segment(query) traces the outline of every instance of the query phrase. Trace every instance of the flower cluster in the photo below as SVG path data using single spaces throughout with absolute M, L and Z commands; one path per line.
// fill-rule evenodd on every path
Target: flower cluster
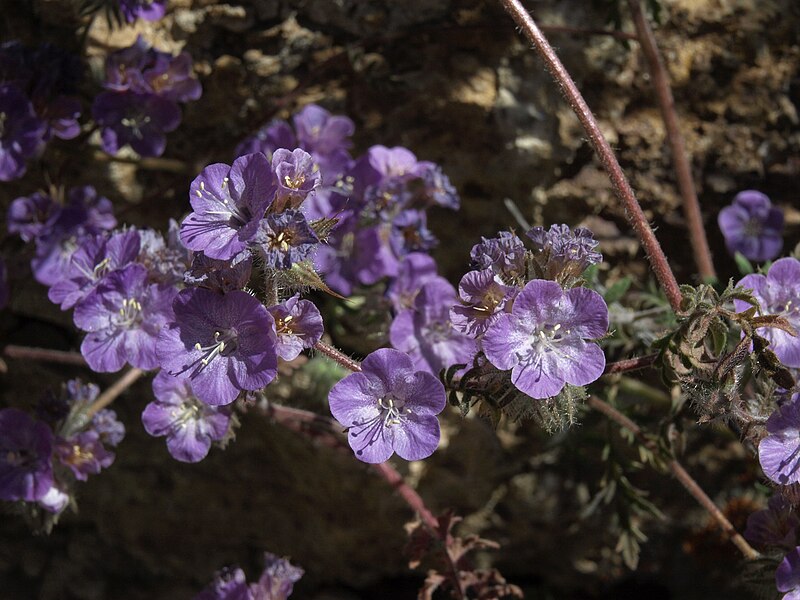
M 718 223 L 725 239 L 727 248 L 732 255 L 739 253 L 749 260 L 760 262 L 771 260 L 779 255 L 783 246 L 782 234 L 784 223 L 784 214 L 779 208 L 772 206 L 769 198 L 762 193 L 754 190 L 745 190 L 736 195 L 732 204 L 721 210 L 718 216 Z
M 140 18 L 147 21 L 156 21 L 160 19 L 165 15 L 166 9 L 166 0 L 119 0 L 119 8 L 123 17 L 127 23 L 132 23 Z
M 0 43 L 0 181 L 9 181 L 23 176 L 27 168 L 27 161 L 40 153 L 51 138 L 71 139 L 78 135 L 80 128 L 78 121 L 81 111 L 81 104 L 75 96 L 82 69 L 79 59 L 50 44 L 44 44 L 36 48 L 27 48 L 16 41 Z
M 166 148 L 166 133 L 175 130 L 181 122 L 181 112 L 178 104 L 198 99 L 202 93 L 201 85 L 194 76 L 191 56 L 185 52 L 176 56 L 150 48 L 140 35 L 132 46 L 112 53 L 107 57 L 104 87 L 108 90 L 96 96 L 92 108 L 92 117 L 101 128 L 102 147 L 107 153 L 116 154 L 123 146 L 128 145 L 141 156 L 160 156 Z
M 82 425 L 87 411 L 98 395 L 98 387 L 92 384 L 83 384 L 78 380 L 70 380 L 58 395 L 48 395 L 39 405 L 39 419 L 15 408 L 0 409 L 0 499 L 8 501 L 21 501 L 41 508 L 50 513 L 60 513 L 68 505 L 77 481 L 86 481 L 89 475 L 96 474 L 113 463 L 115 454 L 109 449 L 118 445 L 125 435 L 125 429 L 111 409 L 103 409 L 95 413 L 86 425 Z
M 294 585 L 304 574 L 303 569 L 292 565 L 286 560 L 269 553 L 264 554 L 265 567 L 257 582 L 248 584 L 244 572 L 239 567 L 228 567 L 215 574 L 214 581 L 203 591 L 195 596 L 193 600 L 285 600 L 292 594 Z

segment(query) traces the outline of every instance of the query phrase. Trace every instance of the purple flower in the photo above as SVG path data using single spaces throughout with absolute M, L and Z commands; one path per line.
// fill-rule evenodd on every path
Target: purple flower
M 7 218 L 9 232 L 18 234 L 24 242 L 30 242 L 50 234 L 61 213 L 62 206 L 50 196 L 39 192 L 35 192 L 29 196 L 16 198 L 9 207 Z
M 0 181 L 10 181 L 21 177 L 26 172 L 26 161 L 35 155 L 43 143 L 45 132 L 45 125 L 37 116 L 32 105 L 24 93 L 12 85 L 0 85 Z
M 491 363 L 500 370 L 512 370 L 511 380 L 518 389 L 537 400 L 556 396 L 567 383 L 578 386 L 589 384 L 601 376 L 605 367 L 605 357 L 599 345 L 585 341 L 605 336 L 608 326 L 608 308 L 600 295 L 586 288 L 578 287 L 565 291 L 555 281 L 531 280 L 514 300 L 512 313 L 501 313 L 485 332 L 482 342 L 484 352 Z
M 436 246 L 438 242 L 436 238 L 428 228 L 426 214 L 419 210 L 402 210 L 392 221 L 392 234 L 391 241 L 394 252 L 399 256 L 403 256 L 412 252 L 427 252 Z
M 423 284 L 437 277 L 437 268 L 435 260 L 429 255 L 424 253 L 410 253 L 404 257 L 400 264 L 397 277 L 393 279 L 387 291 L 387 295 L 392 302 L 395 311 L 399 312 L 405 309 L 413 308 L 414 301 Z
M 202 87 L 200 83 L 193 75 L 193 62 L 189 53 L 183 52 L 174 57 L 166 53 L 153 51 L 155 58 L 152 65 L 142 72 L 143 79 L 149 90 L 163 98 L 175 102 L 186 102 L 199 99 L 202 94 Z
M 293 360 L 305 349 L 311 348 L 321 339 L 324 332 L 323 320 L 318 309 L 311 301 L 298 299 L 300 294 L 296 294 L 284 302 L 269 308 L 274 320 L 277 334 L 277 353 L 280 358 L 287 361 Z
M 206 288 L 220 293 L 224 293 L 245 288 L 250 279 L 252 270 L 252 260 L 248 252 L 243 252 L 228 261 L 207 258 L 202 252 L 194 253 L 191 268 L 185 272 L 184 280 L 187 284 Z
M 800 547 L 795 547 L 783 560 L 776 571 L 775 577 L 777 590 L 782 593 L 784 593 L 783 600 L 800 600 Z
M 778 208 L 772 206 L 768 197 L 762 193 L 754 190 L 745 190 L 736 195 L 732 204 L 719 212 L 718 223 L 725 239 L 727 248 L 732 255 L 738 252 L 750 260 L 760 262 L 771 260 L 780 254 L 783 244 L 782 234 L 784 223 L 783 212 Z
M 17 500 L 34 501 L 41 499 L 49 490 L 53 484 L 53 476 L 51 462 L 51 456 L 53 445 L 53 433 L 46 424 L 36 421 L 23 411 L 12 408 L 0 409 L 0 499 L 13 501 Z
M 303 213 L 295 210 L 286 210 L 277 214 L 270 214 L 260 222 L 259 229 L 253 242 L 259 246 L 261 256 L 266 267 L 274 269 L 290 269 L 294 263 L 298 263 L 310 258 L 312 253 L 319 243 L 319 239 L 308 223 Z
M 751 274 L 744 277 L 737 285 L 744 288 L 751 289 L 760 306 L 762 315 L 777 315 L 785 318 L 796 331 L 800 334 L 800 260 L 788 257 L 775 261 L 770 267 L 766 276 L 759 274 Z M 800 335 L 795 336 L 776 328 L 759 328 L 758 332 L 770 342 L 770 349 L 774 351 L 780 361 L 788 367 L 795 368 L 800 367 Z M 743 301 L 735 300 L 735 309 L 741 312 L 751 307 Z
M 118 92 L 108 91 L 97 96 L 92 107 L 92 117 L 102 129 L 101 136 L 103 149 L 110 154 L 115 154 L 126 144 L 142 156 L 162 156 L 166 146 L 166 133 L 175 130 L 181 122 L 181 113 L 176 103 L 152 93 L 146 94 L 131 92 Z
M 207 456 L 212 442 L 223 440 L 227 433 L 231 419 L 230 407 L 212 407 L 202 402 L 194 395 L 190 381 L 185 377 L 175 377 L 162 370 L 153 381 L 153 390 L 156 400 L 148 404 L 142 415 L 142 422 L 148 434 L 155 437 L 165 436 L 169 453 L 177 460 L 191 463 L 198 462 Z
M 309 194 L 321 183 L 321 174 L 311 155 L 299 148 L 292 151 L 281 148 L 275 151 L 272 157 L 272 168 L 275 173 L 277 182 L 277 193 L 274 205 L 272 208 L 276 213 L 288 208 L 297 209 Z
M 162 284 L 151 284 L 147 282 L 148 273 L 146 268 L 138 264 L 133 264 L 106 276 L 88 296 L 74 310 L 75 325 L 88 333 L 81 346 L 81 352 L 91 368 L 99 372 L 112 372 L 121 369 L 126 362 L 145 370 L 156 368 L 159 363 L 156 357 L 156 343 L 160 330 L 172 317 L 171 305 L 177 291 L 174 287 Z
M 517 288 L 506 286 L 499 277 L 489 270 L 469 272 L 463 276 L 459 285 L 459 292 L 461 303 L 451 307 L 450 316 L 454 328 L 475 338 L 484 333 L 490 324 L 494 323 L 501 312 L 507 309 L 518 292 Z
M 37 504 L 44 509 L 52 513 L 59 513 L 65 509 L 69 502 L 70 498 L 68 494 L 55 484 L 54 483 L 42 497 L 38 499 Z
M 88 430 L 77 434 L 67 439 L 59 438 L 56 444 L 55 453 L 60 462 L 71 470 L 76 479 L 85 482 L 90 474 L 98 474 L 103 468 L 107 468 L 113 463 L 115 456 L 103 446 L 99 433 L 93 430 Z
M 164 283 L 174 285 L 183 282 L 185 273 L 192 261 L 192 252 L 185 247 L 180 239 L 180 227 L 175 220 L 170 219 L 166 240 L 161 233 L 151 229 L 139 230 L 141 249 L 137 261 L 148 269 L 151 282 Z
M 166 0 L 119 0 L 119 6 L 122 13 L 128 23 L 132 23 L 139 18 L 148 21 L 155 21 L 161 19 L 164 15 L 166 11 Z
M 776 493 L 769 500 L 767 508 L 753 513 L 748 517 L 744 536 L 747 540 L 758 547 L 777 546 L 793 548 L 797 545 L 797 530 L 800 520 L 793 507 L 780 493 Z
M 414 173 L 418 163 L 415 155 L 409 149 L 402 147 L 395 147 L 391 148 L 381 145 L 375 145 L 370 147 L 367 153 L 370 165 L 385 178 L 388 177 L 400 177 Z
M 273 154 L 278 148 L 293 148 L 297 146 L 297 141 L 291 127 L 285 121 L 279 120 L 275 120 L 260 129 L 254 134 L 244 140 L 236 147 L 235 152 L 237 157 L 258 152 L 264 153 L 271 162 Z
M 525 273 L 525 248 L 521 239 L 512 233 L 503 231 L 498 233 L 498 238 L 482 238 L 481 243 L 477 244 L 471 249 L 470 256 L 474 267 L 480 270 L 490 269 L 494 274 L 501 276 L 505 281 L 521 278 Z
M 779 407 L 769 418 L 766 425 L 768 434 L 759 444 L 758 454 L 760 463 L 765 474 L 771 480 L 782 485 L 788 485 L 800 481 L 800 403 L 793 401 Z
M 304 574 L 304 569 L 292 565 L 289 561 L 267 552 L 264 557 L 265 567 L 257 583 L 251 584 L 250 589 L 253 600 L 285 600 L 292 594 L 294 585 Z
M 314 154 L 325 155 L 331 155 L 349 148 L 351 144 L 349 137 L 354 133 L 354 124 L 349 118 L 342 116 L 333 116 L 326 110 L 313 103 L 303 108 L 293 119 L 298 141 L 301 147 Z
M 107 273 L 122 268 L 135 261 L 139 253 L 140 245 L 139 234 L 134 229 L 113 234 L 109 239 L 99 235 L 85 239 L 73 255 L 62 279 L 56 282 L 48 291 L 50 301 L 61 306 L 62 311 L 73 307 L 87 296 Z
M 426 207 L 433 204 L 454 210 L 460 209 L 460 199 L 456 189 L 451 183 L 449 179 L 438 165 L 426 161 L 422 161 L 417 164 L 415 171 L 416 176 L 422 179 L 422 185 L 419 196 L 423 200 L 422 205 Z
M 199 287 L 180 292 L 174 302 L 175 322 L 164 328 L 159 337 L 157 351 L 161 366 L 173 375 L 185 374 L 189 377 L 195 395 L 209 405 L 223 405 L 233 402 L 241 390 L 259 390 L 273 380 L 277 372 L 276 337 L 273 318 L 260 302 L 245 292 L 233 291 L 223 295 Z
M 117 446 L 124 438 L 126 431 L 123 423 L 118 420 L 116 412 L 110 409 L 102 409 L 95 414 L 90 425 L 91 429 L 95 431 L 100 437 L 100 441 L 104 444 L 113 447 Z
M 195 596 L 193 600 L 252 600 L 245 574 L 240 568 L 225 568 L 215 574 L 213 582 L 205 589 Z
M 270 164 L 263 154 L 257 153 L 237 158 L 231 166 L 219 163 L 206 167 L 192 183 L 190 189 L 190 200 L 193 211 L 181 224 L 181 241 L 191 250 L 202 251 L 210 258 L 229 260 L 247 248 L 248 243 L 255 237 L 265 212 L 273 200 L 276 188 Z
M 435 375 L 455 364 L 470 364 L 477 352 L 477 346 L 475 340 L 455 329 L 450 320 L 450 310 L 457 300 L 455 290 L 444 278 L 438 277 L 424 284 L 415 300 L 414 309 L 400 312 L 392 322 L 390 330 L 390 340 L 393 347 L 408 354 L 417 370 L 423 370 Z
M 564 273 L 577 277 L 591 265 L 599 264 L 602 260 L 602 254 L 596 250 L 598 243 L 589 229 L 581 227 L 572 230 L 566 225 L 552 225 L 548 231 L 541 227 L 534 227 L 525 234 L 532 242 L 543 263 L 546 272 L 549 277 L 555 278 Z
M 394 452 L 406 460 L 420 460 L 432 455 L 439 443 L 440 431 L 437 416 L 444 408 L 446 403 L 444 385 L 430 373 L 417 370 L 409 356 L 394 349 L 379 349 L 363 360 L 361 372 L 350 374 L 335 385 L 329 395 L 331 413 L 348 431 L 348 441 L 357 458 L 368 463 L 380 463 L 388 460 Z

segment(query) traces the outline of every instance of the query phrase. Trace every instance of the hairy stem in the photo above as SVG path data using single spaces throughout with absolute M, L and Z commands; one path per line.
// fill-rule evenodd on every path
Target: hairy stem
M 671 459 L 668 463 L 669 469 L 683 486 L 712 517 L 723 531 L 730 537 L 732 542 L 740 551 L 746 559 L 751 560 L 758 558 L 759 554 L 738 532 L 732 524 L 679 462 L 675 459 Z M 639 443 L 654 452 L 659 452 L 657 444 L 646 436 L 640 427 L 628 417 L 607 403 L 591 395 L 586 402 L 590 407 L 600 412 L 623 428 L 633 433 Z
M 628 0 L 640 44 L 648 65 L 656 97 L 665 126 L 667 138 L 672 157 L 679 190 L 681 195 L 685 218 L 687 222 L 690 240 L 698 270 L 703 279 L 716 279 L 716 273 L 706 235 L 701 212 L 683 137 L 668 76 L 652 30 L 642 8 L 640 0 Z
M 314 348 L 321 353 L 339 364 L 350 371 L 357 372 L 361 370 L 360 363 L 354 359 L 349 357 L 334 347 L 320 341 L 315 344 Z
M 528 40 L 532 42 L 587 134 L 590 143 L 600 160 L 610 179 L 615 194 L 625 207 L 627 217 L 641 242 L 656 276 L 673 310 L 679 310 L 682 297 L 676 278 L 658 241 L 655 236 L 637 199 L 609 144 L 603 135 L 595 118 L 574 82 L 534 20 L 518 0 L 500 0 L 503 6 L 513 18 Z
M 607 364 L 603 374 L 607 375 L 625 372 L 642 369 L 652 366 L 658 355 L 656 354 L 651 354 L 651 355 L 612 362 Z
M 3 350 L 3 354 L 9 358 L 27 360 L 84 366 L 86 365 L 86 361 L 81 354 L 76 352 L 12 345 L 7 345 Z

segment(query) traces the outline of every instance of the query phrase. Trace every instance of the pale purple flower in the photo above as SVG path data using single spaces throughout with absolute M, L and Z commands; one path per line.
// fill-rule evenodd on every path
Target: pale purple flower
M 408 355 L 393 349 L 380 349 L 368 355 L 361 365 L 361 372 L 352 373 L 333 386 L 329 395 L 331 414 L 348 430 L 348 441 L 358 459 L 368 463 L 381 463 L 389 459 L 393 453 L 407 460 L 420 460 L 432 455 L 439 443 L 440 431 L 437 416 L 444 408 L 446 403 L 444 385 L 430 373 L 417 370 Z
M 160 330 L 172 317 L 171 304 L 178 290 L 169 285 L 148 283 L 148 270 L 141 265 L 134 264 L 108 274 L 86 298 L 75 307 L 74 320 L 77 327 L 88 333 L 81 346 L 81 352 L 91 368 L 99 372 L 111 372 L 119 370 L 127 363 L 145 370 L 156 368 L 159 364 L 156 355 L 155 348 Z
M 535 399 L 543 399 L 557 395 L 566 384 L 579 386 L 589 384 L 601 376 L 605 367 L 605 357 L 599 345 L 590 341 L 605 335 L 608 328 L 608 309 L 600 294 L 580 286 L 566 291 L 556 282 L 543 280 L 531 280 L 515 299 L 511 313 L 500 313 L 484 334 L 482 345 L 487 358 L 498 369 L 511 371 L 511 380 L 518 389 Z
M 102 409 L 95 414 L 90 425 L 91 429 L 98 433 L 101 442 L 106 445 L 113 447 L 117 446 L 124 438 L 126 431 L 123 423 L 118 420 L 115 410 L 110 409 Z
M 36 501 L 45 496 L 53 484 L 53 475 L 51 461 L 51 455 L 53 447 L 53 433 L 47 425 L 34 419 L 23 411 L 13 408 L 0 409 L 0 500 L 11 500 Z
M 62 206 L 49 195 L 35 191 L 29 196 L 19 197 L 12 201 L 7 213 L 8 231 L 19 235 L 23 241 L 28 242 L 36 240 L 52 233 L 54 227 L 62 211 Z
M 738 286 L 752 291 L 760 306 L 761 314 L 781 316 L 786 319 L 791 327 L 800 334 L 800 261 L 794 258 L 789 257 L 776 260 L 770 267 L 767 275 L 755 274 L 748 275 L 738 282 Z M 791 368 L 800 367 L 800 335 L 794 336 L 782 330 L 771 327 L 764 327 L 756 331 L 770 342 L 770 348 L 784 365 Z M 741 312 L 751 307 L 746 302 L 734 300 L 736 310 Z
M 137 262 L 148 268 L 150 281 L 175 285 L 183 282 L 185 273 L 192 261 L 193 252 L 186 248 L 180 240 L 180 227 L 174 219 L 170 219 L 166 239 L 160 232 L 150 229 L 138 230 L 141 242 L 141 247 Z
M 147 90 L 173 102 L 187 102 L 199 99 L 202 94 L 202 87 L 199 81 L 194 77 L 193 68 L 193 62 L 190 54 L 183 52 L 176 56 L 153 50 L 153 62 L 142 71 L 142 78 Z
M 395 147 L 391 148 L 381 145 L 374 145 L 368 149 L 367 155 L 371 166 L 384 178 L 391 177 L 402 177 L 414 173 L 418 163 L 415 155 L 409 149 L 402 147 Z
M 481 238 L 481 242 L 473 246 L 470 253 L 473 266 L 479 270 L 489 269 L 495 274 L 500 276 L 506 280 L 518 279 L 525 274 L 525 255 L 526 251 L 521 239 L 511 232 L 501 231 L 496 238 Z
M 90 293 L 106 274 L 126 266 L 136 260 L 140 249 L 140 240 L 138 232 L 133 229 L 116 233 L 107 239 L 100 235 L 85 238 L 72 257 L 63 278 L 54 283 L 48 291 L 48 296 L 51 302 L 59 304 L 62 310 L 67 310 L 73 307 Z
M 767 508 L 758 511 L 749 515 L 743 535 L 749 542 L 761 548 L 772 546 L 779 546 L 789 549 L 794 548 L 797 544 L 798 533 L 797 529 L 800 524 L 800 520 L 793 506 L 779 493 L 775 493 L 769 500 Z
M 174 375 L 184 374 L 190 378 L 194 393 L 202 401 L 211 405 L 229 404 L 235 400 L 241 390 L 260 390 L 273 380 L 277 372 L 276 337 L 273 317 L 258 300 L 245 292 L 233 291 L 223 295 L 201 288 L 190 288 L 179 293 L 173 305 L 175 320 L 161 331 L 157 349 L 159 361 L 163 369 Z
M 181 113 L 176 103 L 152 93 L 118 92 L 110 91 L 99 94 L 95 99 L 92 108 L 93 119 L 101 128 L 102 148 L 110 154 L 116 154 L 123 146 L 128 145 L 141 156 L 161 156 L 166 148 L 166 133 L 176 130 L 181 120 Z
M 223 569 L 215 574 L 213 582 L 205 589 L 194 597 L 193 600 L 253 600 L 249 589 L 244 571 L 237 567 L 229 567 Z
M 165 15 L 166 9 L 166 0 L 119 0 L 119 6 L 123 16 L 128 23 L 132 23 L 139 18 L 148 21 L 155 21 L 160 19 Z
M 437 245 L 438 241 L 431 231 L 427 227 L 427 216 L 423 211 L 409 209 L 400 211 L 392 220 L 391 239 L 392 247 L 396 255 L 403 256 L 412 252 L 426 252 L 432 249 Z
M 397 277 L 392 280 L 387 290 L 387 296 L 392 302 L 395 311 L 399 312 L 413 307 L 415 299 L 423 284 L 437 277 L 437 267 L 435 261 L 429 254 L 414 252 L 405 256 L 399 266 Z
M 311 155 L 300 148 L 291 151 L 283 148 L 278 148 L 272 156 L 272 168 L 276 175 L 277 191 L 273 211 L 279 212 L 287 208 L 296 209 L 302 204 L 306 197 L 321 184 L 321 174 Z
M 79 433 L 66 439 L 58 438 L 56 443 L 55 454 L 61 464 L 69 468 L 77 480 L 86 481 L 89 475 L 98 474 L 102 469 L 110 466 L 113 462 L 115 457 L 113 453 L 107 450 L 103 444 L 99 432 L 90 429 Z
M 448 178 L 443 172 L 440 166 L 427 161 L 420 161 L 415 169 L 415 175 L 421 179 L 422 183 L 421 188 L 415 199 L 415 204 L 421 200 L 422 207 L 426 207 L 433 204 L 457 211 L 460 207 L 460 199 L 457 191 Z
M 548 276 L 554 278 L 565 272 L 577 277 L 591 265 L 599 264 L 603 258 L 601 253 L 596 250 L 599 243 L 595 240 L 592 232 L 588 228 L 579 227 L 573 230 L 569 226 L 562 224 L 554 224 L 547 231 L 542 227 L 534 227 L 525 234 L 532 242 L 535 249 L 539 255 Z
M 200 401 L 193 392 L 191 383 L 187 377 L 175 377 L 162 370 L 153 380 L 153 390 L 156 400 L 147 405 L 142 415 L 142 422 L 147 433 L 155 437 L 165 436 L 169 453 L 177 460 L 191 463 L 198 462 L 207 456 L 212 443 L 223 439 L 227 434 L 231 419 L 231 412 L 228 406 L 218 407 L 210 406 Z
M 298 299 L 300 294 L 296 294 L 284 302 L 268 308 L 275 322 L 277 337 L 277 353 L 280 358 L 287 361 L 293 360 L 305 349 L 311 348 L 321 339 L 324 332 L 323 320 L 318 309 L 311 301 Z
M 782 600 L 800 600 L 800 547 L 797 547 L 786 556 L 778 567 L 775 575 L 777 591 L 784 593 Z
M 304 570 L 291 564 L 288 560 L 266 552 L 264 556 L 265 567 L 258 581 L 250 586 L 250 590 L 253 600 L 285 600 L 292 594 L 294 585 L 304 574 Z
M 297 141 L 293 131 L 289 124 L 281 120 L 276 120 L 259 129 L 256 133 L 242 141 L 235 149 L 235 153 L 237 157 L 258 152 L 264 153 L 270 162 L 275 151 L 280 148 L 295 148 L 297 145 Z
M 318 105 L 312 104 L 306 106 L 292 118 L 300 146 L 309 152 L 321 155 L 332 155 L 345 150 L 351 146 L 350 138 L 354 131 L 354 124 L 349 118 L 342 116 L 334 116 Z
M 45 510 L 52 513 L 59 513 L 64 510 L 69 503 L 70 497 L 66 492 L 61 489 L 55 482 L 44 495 L 38 499 L 37 504 Z
M 79 379 L 73 379 L 66 382 L 62 387 L 60 398 L 55 402 L 46 397 L 39 407 L 40 411 L 53 422 L 57 422 L 70 413 L 77 411 L 82 412 L 91 406 L 98 396 L 100 391 L 97 385 L 90 383 L 85 384 Z M 115 410 L 106 408 L 95 413 L 88 427 L 97 433 L 101 442 L 113 447 L 117 446 L 125 437 L 125 426 L 118 420 Z M 64 425 L 57 430 L 64 436 Z M 60 409 L 58 402 L 65 408 Z
M 502 311 L 507 312 L 511 302 L 518 293 L 518 289 L 504 284 L 502 280 L 490 270 L 471 271 L 464 275 L 459 284 L 459 295 L 461 303 L 453 306 L 450 311 L 450 317 L 455 329 L 474 337 L 480 336 L 497 318 Z
M 192 183 L 190 189 L 190 200 L 193 211 L 181 224 L 181 241 L 191 250 L 202 251 L 210 258 L 229 260 L 247 248 L 249 243 L 257 234 L 261 220 L 274 197 L 276 186 L 269 161 L 262 153 L 256 153 L 237 158 L 231 166 L 219 163 L 206 167 Z
M 437 376 L 442 369 L 446 369 L 456 364 L 470 364 L 477 352 L 477 345 L 474 339 L 456 330 L 450 320 L 450 309 L 456 302 L 456 291 L 444 278 L 438 277 L 424 284 L 415 300 L 414 308 L 400 312 L 393 321 L 390 328 L 390 340 L 393 347 L 408 354 L 416 370 L 423 370 Z
M 738 252 L 750 260 L 760 262 L 771 260 L 780 254 L 783 244 L 782 236 L 784 224 L 784 216 L 782 210 L 773 206 L 767 196 L 755 190 L 745 190 L 736 195 L 732 204 L 719 212 L 718 223 L 725 239 L 726 245 L 732 255 Z
M 267 215 L 259 224 L 259 228 L 253 242 L 259 249 L 259 254 L 266 267 L 274 269 L 290 269 L 293 264 L 309 259 L 319 242 L 319 238 L 310 226 L 302 212 L 295 210 L 286 210 L 280 213 Z
M 768 435 L 760 441 L 758 451 L 760 463 L 765 474 L 769 479 L 782 485 L 788 485 L 800 481 L 800 402 L 793 401 L 780 406 L 769 418 L 766 424 Z
M 0 85 L 0 181 L 10 181 L 23 176 L 27 168 L 26 161 L 34 156 L 43 144 L 46 130 L 45 125 L 37 116 L 32 105 L 23 92 L 13 85 Z

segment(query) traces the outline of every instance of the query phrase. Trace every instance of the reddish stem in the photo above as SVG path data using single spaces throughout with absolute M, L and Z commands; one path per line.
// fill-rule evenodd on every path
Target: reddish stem
M 82 355 L 76 352 L 54 350 L 42 348 L 27 347 L 14 345 L 8 345 L 2 350 L 6 357 L 16 359 L 49 362 L 81 366 L 85 366 L 86 362 Z
M 314 348 L 318 351 L 350 371 L 357 372 L 361 370 L 360 363 L 356 360 L 349 357 L 334 347 L 320 341 L 315 344 Z
M 658 355 L 656 354 L 652 354 L 641 357 L 634 358 L 613 362 L 607 364 L 603 374 L 606 375 L 636 370 L 646 368 L 652 366 Z
M 667 138 L 669 144 L 690 238 L 698 271 L 703 279 L 716 279 L 716 273 L 706 235 L 699 203 L 680 125 L 671 88 L 665 66 L 651 27 L 642 9 L 640 0 L 628 0 L 640 44 L 648 65 L 654 89 L 665 126 Z
M 714 503 L 714 502 L 676 459 L 672 459 L 667 463 L 673 474 L 683 486 L 712 517 L 724 532 L 729 535 L 734 545 L 739 549 L 746 559 L 753 560 L 760 556 L 737 531 L 733 525 Z M 607 403 L 591 395 L 586 402 L 590 407 L 600 412 L 635 435 L 638 442 L 655 453 L 661 452 L 655 442 L 646 436 L 640 427 L 625 415 Z
M 574 82 L 534 20 L 518 0 L 501 0 L 502 4 L 512 17 L 530 42 L 534 44 L 549 71 L 558 84 L 563 95 L 578 118 L 587 134 L 590 143 L 600 160 L 610 179 L 615 194 L 625 207 L 628 219 L 635 230 L 649 259 L 652 268 L 673 310 L 678 311 L 682 297 L 676 278 L 658 241 L 655 236 L 637 199 L 609 144 L 603 135 L 595 118 Z

